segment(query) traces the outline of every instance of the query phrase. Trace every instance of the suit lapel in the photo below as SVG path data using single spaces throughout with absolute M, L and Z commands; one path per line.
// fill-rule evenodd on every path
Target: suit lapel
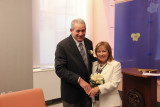
M 90 63 L 91 61 L 89 57 L 88 51 L 90 48 L 88 44 L 84 38 L 85 47 L 86 49 L 86 53 L 88 62 L 89 72 L 91 67 L 92 68 L 91 66 L 90 68 Z
M 85 47 L 86 49 L 86 53 L 88 61 L 89 63 L 89 57 L 88 59 L 89 55 L 88 53 L 89 47 L 87 46 L 89 46 L 85 40 L 84 38 Z
M 107 61 L 107 64 L 104 68 L 101 74 L 104 75 L 107 73 L 111 73 L 110 72 L 112 68 L 111 63 Z
M 74 53 L 81 62 L 85 65 L 85 64 L 81 55 L 76 44 L 71 35 L 70 34 L 69 40 L 70 40 L 69 44 L 70 42 L 70 48 L 71 46 Z

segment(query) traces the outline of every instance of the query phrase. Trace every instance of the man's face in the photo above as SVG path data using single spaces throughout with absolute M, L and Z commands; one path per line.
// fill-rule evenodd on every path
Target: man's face
M 74 25 L 74 29 L 70 29 L 70 31 L 75 40 L 79 41 L 77 42 L 82 42 L 84 39 L 86 33 L 86 29 L 85 24 L 79 23 L 75 23 Z

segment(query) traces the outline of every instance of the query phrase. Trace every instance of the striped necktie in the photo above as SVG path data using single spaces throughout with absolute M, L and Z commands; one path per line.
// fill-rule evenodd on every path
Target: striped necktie
M 79 43 L 80 53 L 82 57 L 84 62 L 88 69 L 88 63 L 86 54 L 84 50 L 83 45 L 82 43 Z

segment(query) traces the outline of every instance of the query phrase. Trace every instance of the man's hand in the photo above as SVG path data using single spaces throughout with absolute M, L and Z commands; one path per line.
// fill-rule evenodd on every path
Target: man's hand
M 89 93 L 91 89 L 91 88 L 90 84 L 89 84 L 81 78 L 80 77 L 79 84 L 82 88 L 83 88 L 85 92 L 89 95 Z

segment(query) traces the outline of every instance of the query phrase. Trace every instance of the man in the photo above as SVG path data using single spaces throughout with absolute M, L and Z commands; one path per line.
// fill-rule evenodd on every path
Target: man
M 72 21 L 70 30 L 71 34 L 71 35 L 60 42 L 58 43 L 55 54 L 55 63 L 56 73 L 61 79 L 61 97 L 63 101 L 63 107 L 90 107 L 93 105 L 92 104 L 91 100 L 87 94 L 88 94 L 91 89 L 90 85 L 89 84 L 89 78 L 92 71 L 92 62 L 95 60 L 92 54 L 89 54 L 89 51 L 93 50 L 92 43 L 89 39 L 85 38 L 86 31 L 86 27 L 85 22 L 81 19 L 76 19 Z M 81 55 L 82 52 L 83 54 Z

